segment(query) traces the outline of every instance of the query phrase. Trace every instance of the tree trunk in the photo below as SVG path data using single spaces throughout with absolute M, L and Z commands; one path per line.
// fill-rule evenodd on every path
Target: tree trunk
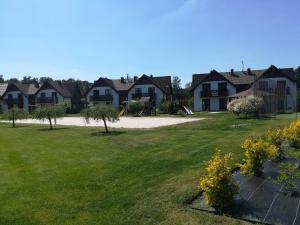
M 51 131 L 53 128 L 52 124 L 51 117 L 48 117 L 49 122 L 50 126 Z
M 13 109 L 12 114 L 12 119 L 13 127 L 15 127 L 15 113 Z
M 105 117 L 103 116 L 102 115 L 102 119 L 104 123 L 105 127 L 106 134 L 107 132 L 108 134 L 108 130 Z

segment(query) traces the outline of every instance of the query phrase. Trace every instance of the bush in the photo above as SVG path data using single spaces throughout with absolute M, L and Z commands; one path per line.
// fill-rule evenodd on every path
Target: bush
M 273 157 L 277 154 L 278 148 L 274 145 L 269 144 L 269 143 L 264 141 L 261 139 L 253 139 L 249 138 L 244 141 L 244 142 L 241 147 L 244 149 L 245 153 L 245 157 L 244 164 L 241 165 L 241 170 L 242 174 L 247 175 L 261 176 L 263 173 L 263 168 L 264 164 L 269 157 Z
M 167 113 L 165 114 L 169 113 L 172 113 L 172 102 L 168 101 L 162 101 L 159 106 L 159 112 L 162 113 Z
M 228 111 L 229 111 L 236 115 L 254 116 L 258 117 L 259 116 L 259 112 L 261 109 L 263 105 L 263 100 L 262 98 L 251 95 L 244 98 L 236 99 L 228 103 L 227 107 Z
M 275 129 L 271 130 L 268 130 L 267 135 L 267 139 L 269 143 L 277 147 L 277 151 L 274 156 L 276 160 L 281 161 L 284 157 L 286 149 L 286 143 L 287 141 L 284 134 L 284 130 L 282 129 Z
M 281 163 L 279 167 L 279 174 L 275 181 L 275 183 L 276 183 L 282 186 L 289 196 L 292 196 L 293 192 L 297 190 L 297 181 L 300 177 L 300 172 L 299 174 L 298 169 L 294 164 L 290 163 Z
M 128 105 L 128 109 L 129 113 L 131 113 L 137 116 L 138 116 L 139 112 L 144 108 L 144 103 L 143 103 L 139 101 L 130 101 Z
M 283 134 L 282 134 L 284 138 L 292 144 L 297 144 L 295 143 L 299 142 L 300 134 L 300 120 L 297 120 L 292 122 L 291 121 L 290 125 L 283 129 Z
M 229 164 L 231 158 L 231 154 L 221 155 L 220 151 L 216 152 L 212 158 L 207 164 L 207 169 L 206 167 L 207 174 L 201 179 L 199 183 L 200 187 L 204 192 L 204 196 L 208 204 L 221 211 L 227 210 L 231 208 L 233 204 L 234 199 L 234 195 L 238 193 L 238 188 L 237 184 L 233 182 L 232 177 L 231 170 Z
M 177 113 L 177 115 L 179 115 L 183 117 L 186 117 L 187 116 L 186 112 L 185 112 L 182 110 L 178 110 Z

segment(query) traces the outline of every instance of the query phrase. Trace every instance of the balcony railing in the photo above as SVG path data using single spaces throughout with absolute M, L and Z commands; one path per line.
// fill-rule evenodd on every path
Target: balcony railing
M 218 90 L 209 90 L 201 91 L 201 97 L 224 97 L 228 96 L 228 90 L 226 89 L 222 89 Z
M 13 98 L 9 99 L 4 99 L 4 104 L 10 105 L 23 104 L 23 98 L 19 99 L 20 98 Z
M 156 95 L 155 93 L 136 93 L 132 94 L 132 99 L 140 99 L 142 97 L 150 97 L 151 99 L 155 99 Z
M 56 99 L 52 97 L 40 97 L 38 98 L 37 99 L 37 103 L 42 104 L 48 104 L 57 103 L 57 99 Z
M 113 101 L 113 96 L 111 95 L 101 95 L 97 96 L 90 96 L 90 101 Z

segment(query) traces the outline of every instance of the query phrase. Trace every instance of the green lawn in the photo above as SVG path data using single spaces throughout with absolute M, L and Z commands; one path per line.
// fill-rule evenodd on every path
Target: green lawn
M 233 152 L 235 162 L 239 162 L 243 156 L 239 146 L 242 140 L 249 135 L 258 135 L 266 131 L 268 127 L 286 125 L 293 116 L 289 115 L 282 115 L 274 119 L 255 120 L 235 119 L 230 114 L 197 114 L 210 118 L 206 120 L 187 124 L 150 130 L 114 130 L 111 135 L 99 134 L 97 128 L 84 128 L 66 127 L 50 131 L 47 126 L 20 126 L 16 128 L 11 128 L 6 124 L 0 124 L 0 224 L 80 224 L 84 225 L 95 224 L 109 225 L 114 224 L 132 224 L 240 224 L 244 222 L 223 216 L 221 217 L 188 209 L 184 203 L 198 192 L 197 187 L 198 180 L 204 171 L 204 161 L 208 160 L 217 147 L 226 152 Z M 234 124 L 248 124 L 237 128 L 230 128 Z

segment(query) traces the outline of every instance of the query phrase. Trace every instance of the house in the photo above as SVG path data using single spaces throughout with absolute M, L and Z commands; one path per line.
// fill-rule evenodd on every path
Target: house
M 128 78 L 121 77 L 121 79 L 110 79 L 102 77 L 101 77 L 96 81 L 94 82 L 93 86 L 89 89 L 85 95 L 88 103 L 88 106 L 93 106 L 99 104 L 109 104 L 113 106 L 117 109 L 119 109 L 122 102 L 127 101 L 128 92 L 129 88 L 133 85 L 133 80 L 127 77 Z
M 276 96 L 276 104 L 278 104 L 278 110 L 293 109 L 295 106 L 295 102 L 297 91 L 294 75 L 295 76 L 293 68 L 284 68 L 280 69 L 272 65 L 269 68 L 260 70 L 252 70 L 249 68 L 245 71 L 234 71 L 233 69 L 229 72 L 219 72 L 213 69 L 210 73 L 204 74 L 193 74 L 192 89 L 194 97 L 194 111 L 223 111 L 227 109 L 227 104 L 231 98 L 239 97 L 259 92 L 256 91 L 258 90 L 262 93 L 272 93 L 272 95 Z M 251 90 L 253 91 L 246 91 Z
M 160 103 L 164 100 L 171 100 L 172 96 L 171 76 L 164 76 L 156 77 L 152 75 L 148 76 L 149 75 L 143 75 L 139 78 L 135 77 L 134 80 L 134 84 L 129 88 L 128 93 L 128 100 L 138 100 L 144 97 L 149 97 L 151 102 L 154 107 L 158 107 Z
M 34 95 L 38 89 L 37 85 L 33 84 L 12 83 L 11 83 L 7 86 L 6 90 L 3 95 L 2 100 L 3 98 L 2 108 L 3 112 L 7 112 L 10 108 L 14 107 L 28 111 L 32 110 L 34 108 L 35 102 Z
M 46 81 L 37 91 L 35 95 L 35 102 L 36 106 L 41 106 L 62 103 L 66 103 L 68 107 L 68 111 L 75 112 L 76 112 L 80 111 L 83 107 L 82 98 L 82 94 L 78 85 L 77 82 L 73 81 L 69 82 L 53 81 Z
M 0 114 L 2 111 L 2 99 L 3 95 L 5 92 L 7 88 L 8 84 L 6 83 L 0 83 Z

